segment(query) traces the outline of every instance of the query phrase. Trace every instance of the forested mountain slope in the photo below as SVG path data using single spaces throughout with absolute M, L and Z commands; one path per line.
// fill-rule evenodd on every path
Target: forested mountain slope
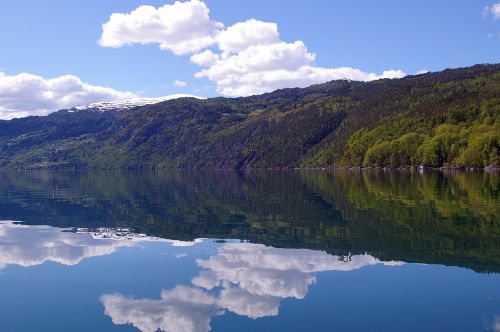
M 301 89 L 285 89 L 262 95 L 242 98 L 215 98 L 203 100 L 184 98 L 129 109 L 103 112 L 95 109 L 77 110 L 63 110 L 44 117 L 32 117 L 0 122 L 0 168 L 72 168 L 76 169 L 91 168 L 107 169 L 126 168 L 273 168 L 344 166 L 403 166 L 423 164 L 437 167 L 445 165 L 475 167 L 500 166 L 500 64 L 447 70 L 399 79 L 368 82 L 334 81 Z

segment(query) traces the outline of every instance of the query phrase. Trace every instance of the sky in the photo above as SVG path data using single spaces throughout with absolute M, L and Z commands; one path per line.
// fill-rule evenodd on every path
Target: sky
M 185 0 L 177 2 L 170 0 L 94 0 L 80 1 L 44 0 L 1 0 L 0 8 L 0 119 L 46 114 L 55 110 L 102 101 L 124 100 L 139 97 L 155 97 L 176 94 L 190 94 L 203 97 L 222 96 L 230 97 L 252 95 L 287 87 L 302 87 L 335 79 L 370 80 L 382 78 L 398 78 L 419 73 L 473 65 L 479 63 L 498 63 L 500 59 L 500 2 L 484 0 L 423 0 L 399 1 L 391 0 L 369 1 L 313 0 L 309 1 L 269 0 L 236 1 L 226 0 Z

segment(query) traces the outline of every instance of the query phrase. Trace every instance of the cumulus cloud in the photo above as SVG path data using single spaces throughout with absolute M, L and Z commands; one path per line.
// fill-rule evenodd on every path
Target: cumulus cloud
M 388 70 L 380 74 L 372 73 L 349 67 L 328 68 L 315 66 L 316 55 L 308 50 L 303 41 L 285 42 L 280 39 L 278 25 L 273 22 L 264 22 L 253 18 L 243 22 L 239 22 L 224 29 L 223 24 L 210 20 L 207 6 L 198 0 L 191 0 L 158 8 L 142 6 L 128 14 L 114 13 L 104 26 L 100 44 L 104 46 L 118 47 L 135 43 L 145 44 L 158 43 L 162 49 L 168 49 L 177 54 L 195 53 L 190 56 L 190 61 L 204 68 L 194 75 L 198 78 L 207 78 L 215 83 L 219 93 L 226 96 L 245 96 L 267 92 L 286 87 L 303 87 L 332 80 L 342 79 L 366 81 L 384 78 L 400 78 L 406 75 L 402 70 Z M 173 15 L 181 10 L 184 15 Z
M 208 67 L 214 64 L 220 57 L 219 55 L 214 53 L 210 50 L 206 50 L 202 52 L 195 54 L 190 57 L 191 62 L 204 67 Z
M 184 87 L 188 84 L 185 82 L 180 80 L 176 80 L 173 82 L 174 86 L 179 87 Z
M 422 70 L 419 70 L 415 73 L 418 75 L 429 73 L 429 70 L 425 69 L 420 69 Z
M 483 10 L 483 16 L 486 16 L 484 17 L 491 15 L 496 19 L 500 18 L 500 2 L 497 2 L 490 7 L 490 6 L 486 6 Z
M 53 111 L 66 108 L 70 108 L 79 105 L 88 104 L 99 101 L 110 101 L 128 99 L 137 97 L 134 93 L 118 91 L 111 88 L 93 85 L 83 82 L 77 77 L 73 75 L 66 75 L 54 78 L 48 79 L 33 74 L 23 73 L 16 75 L 10 75 L 0 72 L 0 119 L 9 119 L 33 115 L 45 115 Z
M 275 43 L 279 42 L 279 38 L 278 27 L 276 23 L 259 21 L 254 19 L 251 19 L 244 22 L 237 23 L 229 27 L 217 35 L 217 43 L 220 49 L 224 52 L 239 52 L 244 50 L 253 45 L 262 45 Z
M 209 19 L 209 10 L 205 3 L 198 0 L 193 0 L 185 2 L 176 1 L 173 5 L 167 5 L 157 8 L 150 6 L 141 6 L 129 13 L 115 13 L 110 16 L 109 21 L 102 25 L 102 34 L 98 44 L 104 47 L 120 47 L 125 45 L 158 43 L 162 50 L 169 50 L 178 55 L 194 52 L 215 43 L 215 34 L 222 28 L 222 24 Z
M 380 76 L 374 73 L 367 73 L 360 70 L 348 67 L 332 68 L 317 67 L 312 64 L 317 56 L 310 52 L 302 41 L 291 43 L 280 42 L 272 44 L 260 45 L 254 45 L 236 54 L 216 59 L 205 69 L 195 74 L 197 78 L 206 77 L 210 80 L 216 82 L 218 91 L 224 95 L 231 96 L 245 96 L 263 93 L 286 87 L 303 87 L 332 80 L 343 79 L 366 81 L 384 78 L 399 78 L 407 75 L 399 70 L 384 71 Z

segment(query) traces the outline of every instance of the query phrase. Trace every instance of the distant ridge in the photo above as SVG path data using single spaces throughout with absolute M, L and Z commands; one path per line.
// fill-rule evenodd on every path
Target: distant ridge
M 125 110 L 141 106 L 149 105 L 180 98 L 188 98 L 205 99 L 205 98 L 193 95 L 187 94 L 173 94 L 168 96 L 156 97 L 143 97 L 120 101 L 103 102 L 99 102 L 93 103 L 86 105 L 82 105 L 74 107 L 75 110 L 93 109 L 101 111 L 118 110 Z

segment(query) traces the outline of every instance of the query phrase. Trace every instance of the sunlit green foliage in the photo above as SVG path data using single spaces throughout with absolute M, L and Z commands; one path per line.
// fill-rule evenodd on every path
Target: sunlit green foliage
M 455 167 L 475 167 L 500 166 L 500 98 L 496 98 L 483 101 L 480 105 L 468 107 L 456 107 L 442 115 L 424 118 L 420 116 L 405 112 L 395 117 L 384 119 L 379 126 L 371 130 L 361 129 L 349 138 L 343 160 L 344 164 L 369 167 L 428 165 L 434 167 L 448 166 Z M 411 121 L 412 125 L 408 126 Z
M 283 168 L 345 166 L 408 166 L 415 165 L 469 167 L 499 166 L 500 86 L 500 64 L 455 69 L 392 80 L 388 79 L 369 82 L 334 81 L 305 88 L 285 89 L 262 95 L 243 98 L 215 98 L 204 100 L 184 98 L 117 112 L 98 112 L 92 109 L 75 112 L 61 111 L 45 117 L 34 117 L 0 122 L 0 168 L 41 169 L 210 169 Z

